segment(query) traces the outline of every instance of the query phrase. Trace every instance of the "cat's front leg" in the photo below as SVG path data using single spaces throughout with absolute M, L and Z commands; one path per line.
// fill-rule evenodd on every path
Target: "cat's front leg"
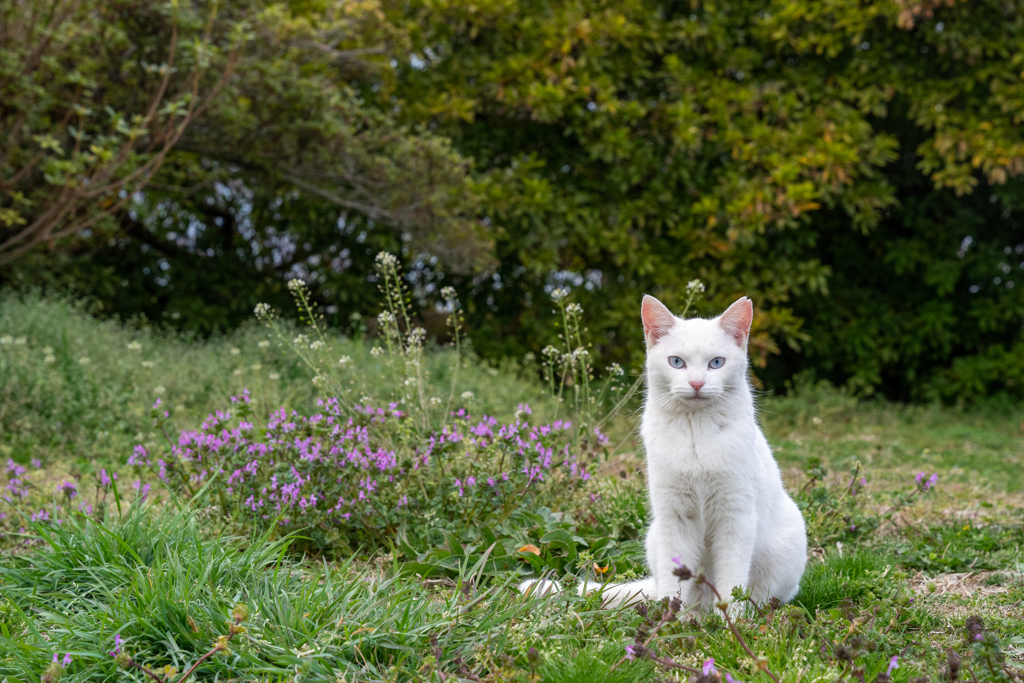
M 756 515 L 743 511 L 733 509 L 718 511 L 712 533 L 710 547 L 711 570 L 708 575 L 724 601 L 731 602 L 733 590 L 737 587 L 746 590 L 749 586 L 750 575 L 755 544 L 757 522 Z
M 693 606 L 700 602 L 700 589 L 693 580 L 683 581 L 673 572 L 683 564 L 695 572 L 701 565 L 704 552 L 703 539 L 696 531 L 680 524 L 678 519 L 667 515 L 662 517 L 656 517 L 647 535 L 646 544 L 648 565 L 654 578 L 657 598 L 672 597 L 680 597 L 685 605 Z

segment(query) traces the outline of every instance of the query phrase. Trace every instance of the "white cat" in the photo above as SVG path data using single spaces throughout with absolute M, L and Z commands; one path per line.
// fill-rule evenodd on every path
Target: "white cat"
M 603 591 L 606 606 L 679 595 L 687 606 L 709 609 L 714 603 L 711 591 L 692 580 L 680 582 L 672 571 L 681 564 L 696 572 L 701 569 L 727 600 L 734 586 L 749 589 L 752 599 L 759 604 L 776 597 L 785 602 L 796 596 L 806 560 L 806 532 L 802 515 L 783 487 L 780 471 L 757 421 L 748 376 L 747 343 L 754 310 L 749 299 L 741 298 L 717 319 L 678 319 L 655 297 L 644 296 L 641 313 L 647 345 L 647 396 L 641 425 L 653 519 L 645 544 L 651 578 L 625 584 L 605 585 Z M 533 582 L 525 582 L 519 589 L 528 589 Z

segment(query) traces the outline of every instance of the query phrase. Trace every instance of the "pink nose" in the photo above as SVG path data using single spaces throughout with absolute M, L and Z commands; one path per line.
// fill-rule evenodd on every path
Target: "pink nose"
M 689 383 L 693 388 L 695 392 L 699 391 L 703 387 L 705 383 L 703 380 L 689 380 Z

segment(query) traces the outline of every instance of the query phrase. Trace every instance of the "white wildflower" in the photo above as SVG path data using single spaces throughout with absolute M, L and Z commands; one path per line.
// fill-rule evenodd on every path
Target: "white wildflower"
M 154 361 L 150 361 L 146 360 L 148 361 L 142 361 L 141 365 L 145 368 L 153 368 L 154 366 Z
M 397 267 L 398 260 L 396 256 L 386 251 L 382 251 L 377 254 L 376 259 L 377 264 L 386 269 Z
M 258 342 L 257 346 L 260 348 L 266 348 L 270 346 L 270 342 L 267 340 L 263 340 L 259 342 Z
M 343 356 L 339 359 L 339 365 L 344 367 L 345 366 L 349 364 L 352 360 L 350 356 L 347 355 Z
M 154 386 L 153 393 L 159 396 L 164 394 L 166 390 L 165 389 L 162 385 L 159 385 L 155 387 Z
M 613 363 L 606 367 L 606 371 L 611 375 L 616 376 L 624 376 L 624 369 L 617 363 Z
M 305 284 L 300 278 L 294 278 L 287 283 L 288 289 L 294 293 L 302 290 Z
M 256 363 L 251 366 L 251 370 L 257 371 L 261 369 L 262 369 L 262 364 L 258 363 Z
M 81 365 L 87 365 L 91 362 L 90 358 L 86 356 L 83 356 L 78 359 L 78 363 Z
M 686 286 L 686 289 L 688 293 L 696 292 L 700 293 L 705 291 L 705 286 L 703 282 L 698 279 L 695 279 L 688 282 Z
M 560 353 L 558 349 L 553 346 L 549 345 L 542 350 L 542 355 L 549 358 L 553 358 L 559 356 Z
M 572 303 L 567 306 L 566 310 L 567 314 L 572 315 L 579 315 L 583 313 L 583 309 L 581 305 L 577 303 Z
M 408 336 L 408 342 L 410 346 L 419 346 L 425 341 L 427 334 L 426 330 L 421 327 L 417 327 L 412 330 Z
M 51 364 L 56 362 L 56 358 L 52 351 L 44 354 L 43 362 L 47 364 Z
M 440 293 L 442 298 L 446 300 L 452 300 L 457 297 L 457 293 L 454 287 L 450 286 L 446 286 L 441 289 Z
M 321 340 L 315 340 L 310 345 L 310 349 L 317 350 L 327 345 Z
M 261 302 L 256 305 L 254 309 L 254 314 L 258 317 L 265 317 L 269 315 L 272 310 L 270 305 L 266 303 Z
M 307 346 L 309 343 L 309 339 L 307 335 L 303 334 L 298 334 L 300 335 L 296 336 L 292 343 L 296 346 Z
M 131 341 L 127 346 L 128 350 L 137 352 L 142 350 L 142 346 L 140 342 L 136 341 Z
M 325 383 L 326 379 L 323 375 L 319 374 L 313 377 L 311 381 L 312 381 L 313 385 L 319 387 Z
M 237 376 L 241 376 L 243 374 L 243 370 L 239 368 L 233 371 L 233 375 Z
M 271 372 L 268 376 L 269 379 L 275 381 L 280 379 L 280 374 L 276 372 Z
M 566 298 L 570 293 L 568 289 L 557 288 L 551 292 L 551 297 L 554 302 L 559 302 Z
M 234 347 L 230 349 L 230 354 L 234 356 L 240 355 L 241 352 L 239 348 L 235 347 Z
M 403 382 L 404 387 L 405 386 L 409 386 L 415 383 L 415 380 L 412 378 L 406 378 Z
M 429 403 L 432 405 L 439 405 L 442 403 L 442 399 L 436 396 L 429 399 Z
M 378 323 L 381 327 L 388 327 L 396 322 L 396 318 L 394 314 L 390 312 L 385 312 L 380 313 L 377 317 Z
M 378 346 L 372 347 L 370 352 L 372 356 L 376 357 L 382 355 L 385 350 Z
M 461 399 L 468 402 L 473 400 L 476 397 L 472 391 L 466 391 L 461 394 Z
M 13 343 L 13 337 L 9 335 L 0 336 L 0 345 L 9 345 Z
M 583 359 L 589 356 L 589 352 L 586 348 L 578 347 L 573 351 L 572 355 L 574 360 L 577 359 Z

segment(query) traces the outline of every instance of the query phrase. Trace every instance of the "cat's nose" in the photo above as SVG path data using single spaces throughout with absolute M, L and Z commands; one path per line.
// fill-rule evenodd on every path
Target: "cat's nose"
M 698 391 L 704 386 L 705 382 L 703 379 L 690 379 L 689 383 L 696 393 Z

